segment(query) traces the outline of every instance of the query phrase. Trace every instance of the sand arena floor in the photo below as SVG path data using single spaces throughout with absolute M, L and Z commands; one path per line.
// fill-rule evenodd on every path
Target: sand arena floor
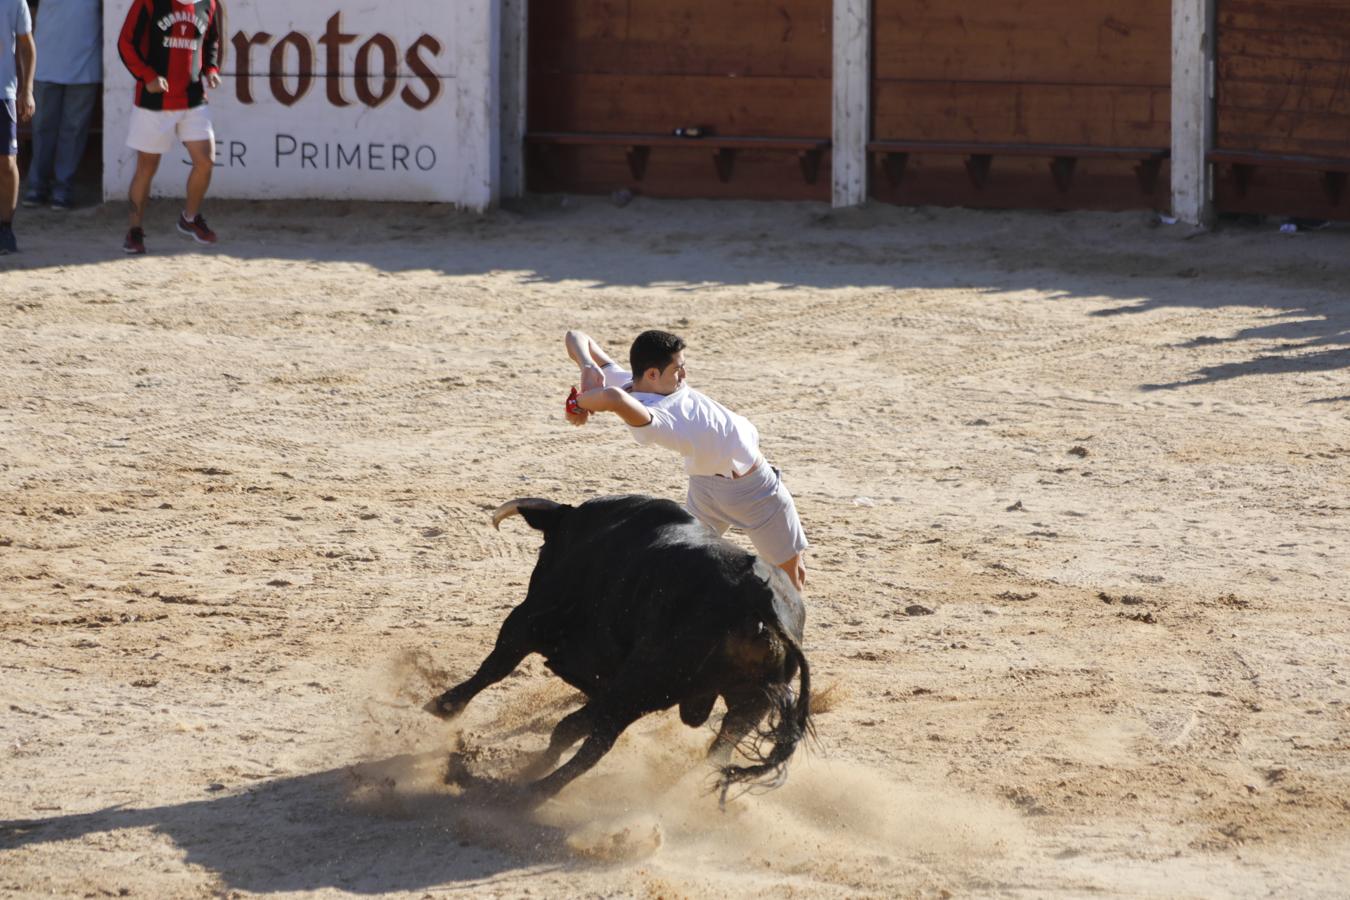
M 416 206 L 211 204 L 220 247 L 202 252 L 170 233 L 174 205 L 154 207 L 148 258 L 121 257 L 121 209 L 19 213 L 21 255 L 0 261 L 0 895 L 118 896 L 357 895 L 548 897 L 1343 896 L 1350 879 L 1350 590 L 1350 228 L 1284 236 L 1269 226 L 1197 234 L 1141 216 L 874 209 L 836 214 L 814 205 L 553 200 L 481 218 Z M 615 421 L 570 429 L 559 414 L 572 374 L 560 337 L 578 326 L 621 353 L 638 329 L 662 326 L 686 335 L 691 383 L 753 419 L 794 494 L 811 540 L 806 652 L 824 689 L 817 747 L 795 761 L 785 788 L 717 808 L 700 755 L 710 736 L 665 714 L 641 721 L 596 769 L 531 816 L 464 803 L 440 778 L 452 739 L 486 769 L 536 748 L 574 697 L 533 659 L 446 727 L 415 707 L 474 668 L 528 580 L 538 537 L 516 520 L 493 532 L 487 511 L 521 494 L 571 501 L 630 490 L 683 498 L 677 458 L 635 446 Z

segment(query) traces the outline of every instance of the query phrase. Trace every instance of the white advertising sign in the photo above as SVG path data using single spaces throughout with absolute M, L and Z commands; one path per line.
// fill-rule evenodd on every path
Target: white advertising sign
M 480 210 L 495 202 L 498 182 L 498 102 L 499 0 L 226 0 L 221 87 L 207 93 L 216 136 L 216 164 L 208 197 L 247 199 L 337 199 L 442 201 Z M 118 37 L 132 0 L 109 0 L 104 6 L 104 195 L 109 199 L 125 196 L 137 155 L 125 145 L 127 123 L 134 103 L 135 81 L 118 56 Z M 187 153 L 179 143 L 162 158 L 154 186 L 154 196 L 181 196 L 188 170 Z

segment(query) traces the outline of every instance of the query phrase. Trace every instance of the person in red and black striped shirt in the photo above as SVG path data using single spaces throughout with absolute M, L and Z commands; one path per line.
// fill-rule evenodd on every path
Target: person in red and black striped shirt
M 185 206 L 177 224 L 177 230 L 203 244 L 214 244 L 217 238 L 199 211 L 210 182 L 215 153 L 215 139 L 205 91 L 220 84 L 222 11 L 219 0 L 133 0 L 118 39 L 119 54 L 137 82 L 135 102 L 126 145 L 138 151 L 137 168 L 130 185 L 130 227 L 123 246 L 126 253 L 145 253 L 143 215 L 161 155 L 171 149 L 175 135 L 183 143 L 193 163 L 187 181 Z

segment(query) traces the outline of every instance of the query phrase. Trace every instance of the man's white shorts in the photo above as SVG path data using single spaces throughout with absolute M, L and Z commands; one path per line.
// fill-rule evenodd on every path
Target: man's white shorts
M 133 106 L 126 146 L 142 152 L 161 155 L 171 150 L 175 142 L 208 140 L 213 161 L 215 154 L 215 137 L 208 105 L 204 104 L 189 109 L 160 111 Z
M 719 534 L 723 534 L 733 525 L 745 531 L 761 557 L 775 566 L 780 566 L 807 548 L 808 544 L 793 500 L 777 471 L 762 460 L 754 470 L 737 479 L 696 475 L 690 475 L 686 506 L 690 513 Z

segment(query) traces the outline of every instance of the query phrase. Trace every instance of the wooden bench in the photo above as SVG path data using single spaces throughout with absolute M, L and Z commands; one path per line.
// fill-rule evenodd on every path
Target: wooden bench
M 1072 182 L 1072 176 L 1079 158 L 1138 160 L 1135 170 L 1142 194 L 1151 194 L 1154 190 L 1162 162 L 1170 156 L 1170 149 L 1142 147 L 1109 147 L 1084 145 L 1034 144 L 909 140 L 878 140 L 867 143 L 868 153 L 881 155 L 883 169 L 892 187 L 900 184 L 910 154 L 965 155 L 965 168 L 975 187 L 980 190 L 987 183 L 994 156 L 1026 156 L 1049 157 L 1051 175 L 1058 190 L 1067 192 Z
M 803 177 L 807 184 L 816 184 L 822 155 L 830 146 L 829 139 L 785 137 L 744 137 L 709 135 L 700 137 L 686 137 L 669 134 L 566 132 L 541 131 L 527 133 L 524 139 L 527 145 L 541 150 L 550 146 L 618 146 L 624 148 L 630 172 L 636 181 L 641 181 L 645 174 L 648 159 L 653 148 L 704 148 L 710 151 L 719 180 L 725 183 L 732 178 L 736 156 L 739 151 L 778 151 L 795 152 L 798 156 Z
M 1206 154 L 1207 162 L 1230 165 L 1233 173 L 1233 183 L 1238 196 L 1245 196 L 1254 170 L 1259 167 L 1289 170 L 1320 172 L 1323 189 L 1331 205 L 1338 206 L 1345 194 L 1347 177 L 1350 173 L 1350 159 L 1301 155 L 1215 149 Z

